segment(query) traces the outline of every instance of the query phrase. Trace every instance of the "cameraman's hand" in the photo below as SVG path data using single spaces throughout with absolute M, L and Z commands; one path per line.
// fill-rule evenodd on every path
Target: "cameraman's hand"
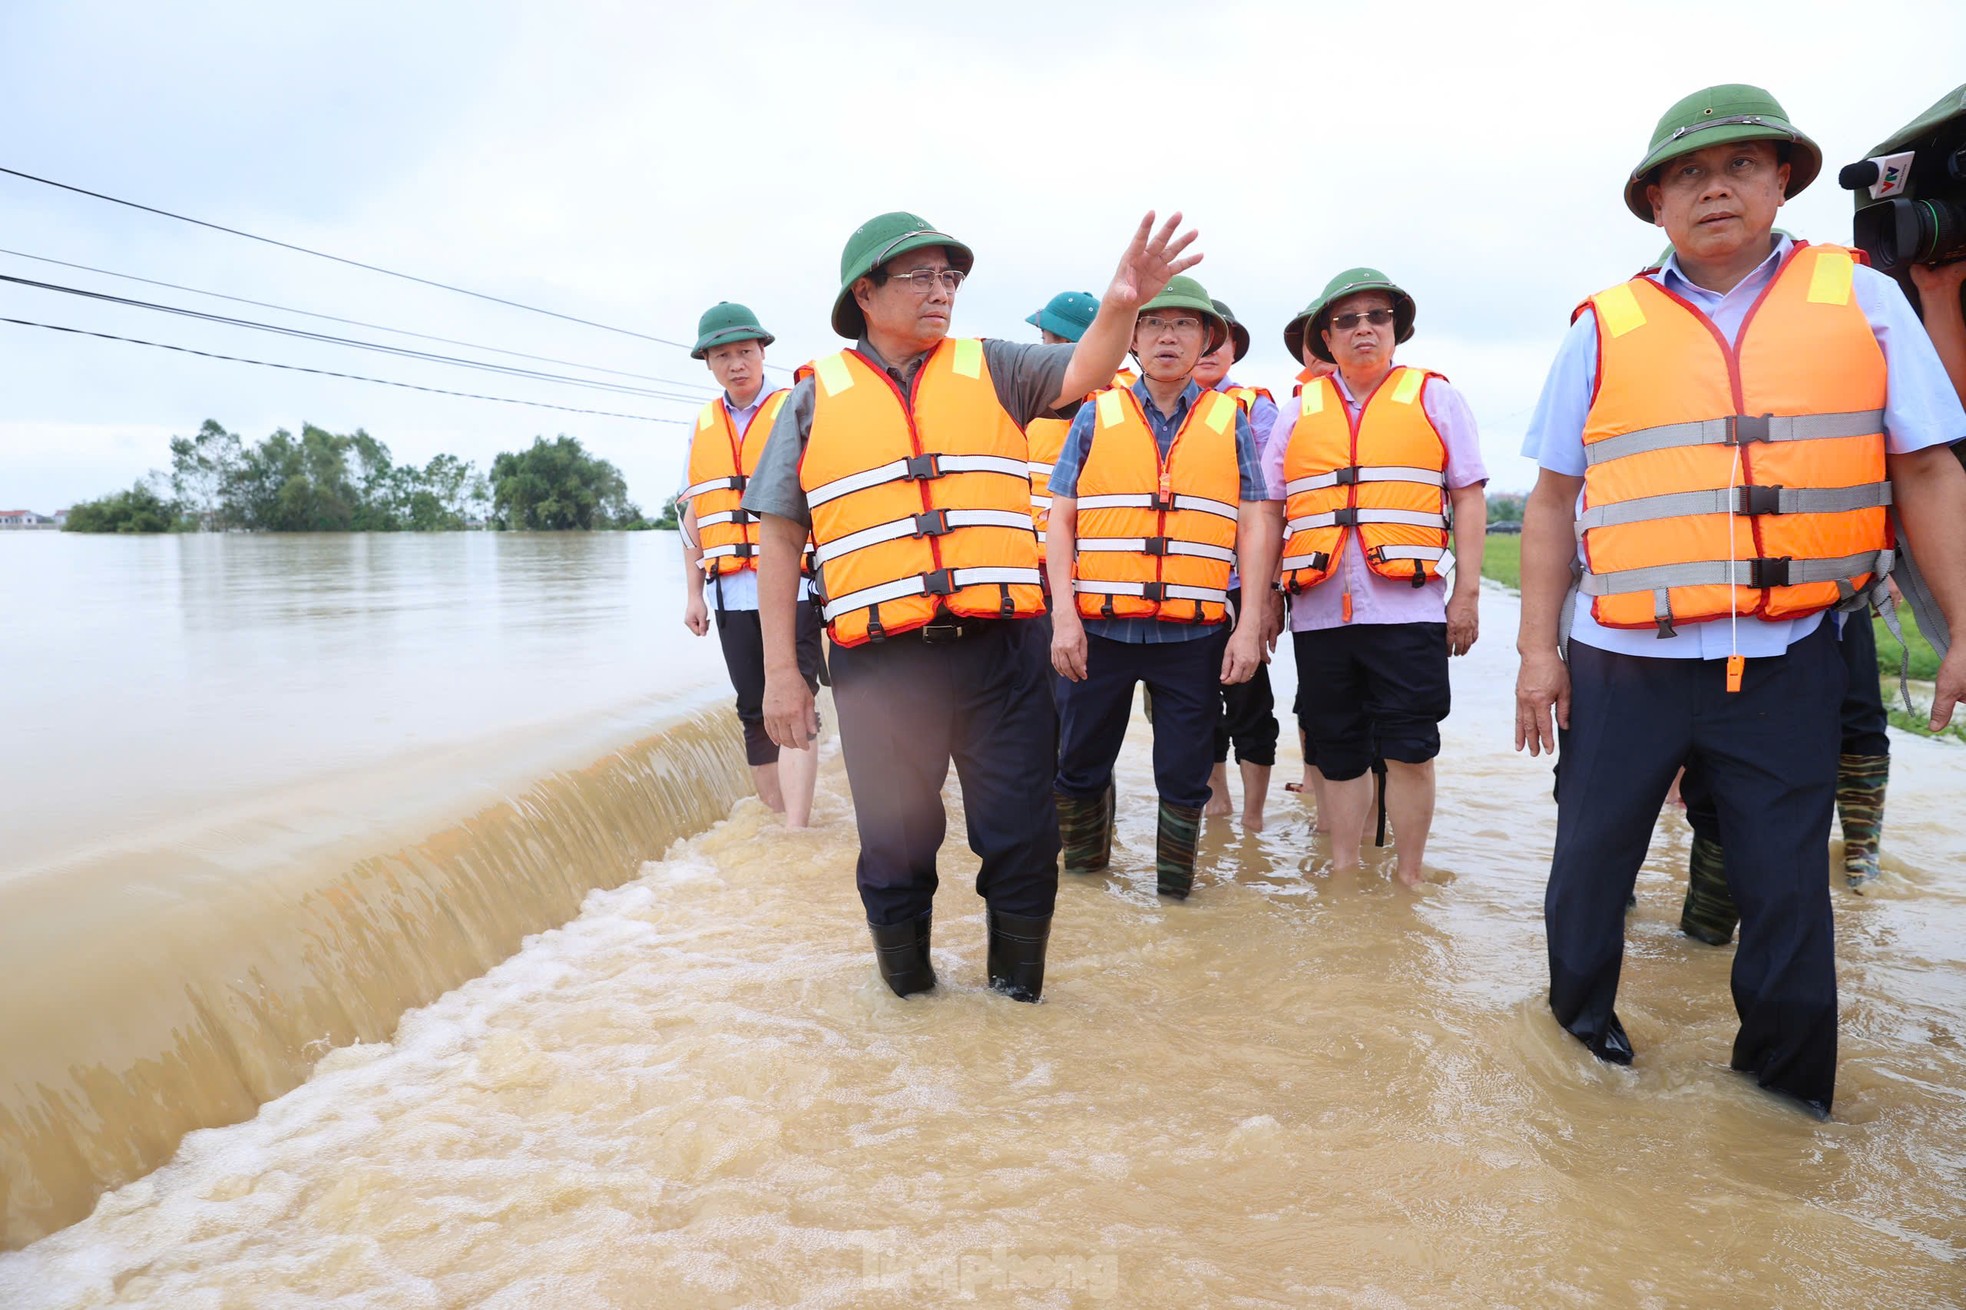
M 1966 258 L 1939 265 L 1913 264 L 1910 269 L 1911 280 L 1920 294 L 1921 300 L 1926 300 L 1935 295 L 1943 297 L 1949 292 L 1956 298 L 1962 286 L 1966 284 Z

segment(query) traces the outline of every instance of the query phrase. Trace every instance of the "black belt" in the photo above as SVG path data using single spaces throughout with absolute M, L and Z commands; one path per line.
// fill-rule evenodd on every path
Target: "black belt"
M 959 619 L 943 618 L 903 635 L 917 638 L 925 644 L 944 644 L 983 635 L 1004 621 L 996 619 L 966 618 Z

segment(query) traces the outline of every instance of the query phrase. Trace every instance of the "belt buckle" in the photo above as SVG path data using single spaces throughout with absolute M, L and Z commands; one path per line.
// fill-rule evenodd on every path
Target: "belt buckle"
M 921 630 L 921 640 L 926 644 L 943 644 L 959 640 L 963 634 L 962 624 L 952 621 L 925 625 Z

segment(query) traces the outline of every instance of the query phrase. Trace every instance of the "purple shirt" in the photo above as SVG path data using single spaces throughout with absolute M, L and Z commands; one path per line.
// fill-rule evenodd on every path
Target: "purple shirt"
M 1311 631 L 1343 626 L 1342 595 L 1349 588 L 1353 598 L 1353 625 L 1445 622 L 1446 580 L 1438 577 L 1417 590 L 1410 583 L 1381 577 L 1370 570 L 1354 534 L 1343 553 L 1338 572 L 1323 583 L 1291 598 L 1290 626 L 1293 631 Z M 1457 390 L 1440 377 L 1429 378 L 1422 396 L 1425 412 L 1445 442 L 1447 485 L 1450 491 L 1484 483 L 1489 479 L 1481 457 L 1478 432 L 1472 412 Z M 1284 456 L 1302 407 L 1299 397 L 1282 404 L 1263 452 L 1263 467 L 1275 498 L 1282 499 Z M 1340 374 L 1331 376 L 1339 394 L 1354 415 L 1360 410 Z

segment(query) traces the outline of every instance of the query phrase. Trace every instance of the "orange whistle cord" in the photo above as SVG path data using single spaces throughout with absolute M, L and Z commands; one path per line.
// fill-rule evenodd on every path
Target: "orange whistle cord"
M 1728 657 L 1726 663 L 1726 690 L 1730 693 L 1737 693 L 1741 691 L 1745 664 L 1745 658 L 1737 653 Z
M 1347 591 L 1342 594 L 1342 620 L 1346 623 L 1351 622 L 1353 617 L 1353 601 L 1351 592 Z

